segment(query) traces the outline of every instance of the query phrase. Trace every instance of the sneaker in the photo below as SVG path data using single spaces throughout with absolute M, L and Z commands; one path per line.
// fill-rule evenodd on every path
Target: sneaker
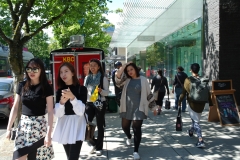
M 133 159 L 136 160 L 140 160 L 140 157 L 138 153 L 136 152 L 134 152 L 133 155 Z
M 97 150 L 96 153 L 97 156 L 101 156 L 102 154 L 102 150 Z
M 131 139 L 128 139 L 127 137 L 126 143 L 128 146 L 131 145 Z
M 190 131 L 192 130 L 187 130 L 187 132 L 190 138 L 194 137 L 193 136 L 193 132 Z
M 95 152 L 96 148 L 95 146 L 92 146 L 89 153 L 92 154 Z
M 198 141 L 196 145 L 196 147 L 200 148 L 204 148 L 205 146 L 205 144 L 203 140 L 202 141 Z

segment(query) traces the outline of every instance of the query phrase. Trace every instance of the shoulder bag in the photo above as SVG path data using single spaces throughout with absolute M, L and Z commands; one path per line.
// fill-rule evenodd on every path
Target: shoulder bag
M 158 100 L 158 96 L 159 90 L 155 90 L 157 91 L 153 92 L 154 99 L 157 101 Z M 161 81 L 160 85 L 161 87 L 163 77 L 161 77 Z
M 165 102 L 165 109 L 169 110 L 171 107 L 171 102 L 169 100 L 169 96 L 168 94 L 168 98 Z
M 176 131 L 182 131 L 183 124 L 181 114 L 181 108 L 179 105 L 178 113 L 176 121 Z
M 182 88 L 183 90 L 184 88 L 180 80 L 179 79 L 178 75 L 176 75 L 179 83 L 181 84 Z
M 86 115 L 86 113 L 84 113 L 84 115 L 86 122 L 87 126 L 86 124 L 85 138 L 85 140 L 93 140 L 95 130 L 96 126 L 94 123 L 88 121 Z M 79 86 L 79 96 L 80 94 L 81 86 Z

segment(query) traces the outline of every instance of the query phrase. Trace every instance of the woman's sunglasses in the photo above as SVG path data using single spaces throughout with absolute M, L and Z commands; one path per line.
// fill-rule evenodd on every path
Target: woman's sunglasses
M 26 68 L 26 72 L 28 73 L 35 72 L 33 73 L 38 73 L 40 68 L 34 67 L 35 68 L 27 67 Z

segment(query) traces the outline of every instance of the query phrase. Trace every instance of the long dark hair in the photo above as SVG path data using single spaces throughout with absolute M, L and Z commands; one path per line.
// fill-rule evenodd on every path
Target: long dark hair
M 136 73 L 136 76 L 139 77 L 140 76 L 139 69 L 136 65 L 135 63 L 131 63 L 129 64 L 125 67 L 124 72 L 128 78 L 133 78 L 129 75 L 128 75 L 127 71 L 127 67 L 132 66 L 134 69 Z
M 31 80 L 27 72 L 26 73 L 26 68 L 31 64 L 35 66 L 40 68 L 41 72 L 40 73 L 39 81 L 41 86 L 42 91 L 43 89 L 43 96 L 42 94 L 43 98 L 45 94 L 45 89 L 47 86 L 48 82 L 45 71 L 44 65 L 41 59 L 37 58 L 31 58 L 33 59 L 29 60 L 25 67 L 26 85 L 25 83 L 23 92 L 26 92 L 31 86 Z
M 60 75 L 60 71 L 63 66 L 66 66 L 71 71 L 73 75 L 72 80 L 73 78 L 73 84 L 75 87 L 78 83 L 79 85 L 78 77 L 77 79 L 76 72 L 74 67 L 71 63 L 67 62 L 65 62 L 61 64 L 58 71 L 57 82 L 57 84 L 58 88 L 62 88 L 65 84 L 65 82 L 61 79 Z
M 101 75 L 104 75 L 103 67 L 102 66 L 100 60 L 94 58 L 90 60 L 89 63 L 90 64 L 92 62 L 96 62 L 98 65 L 100 67 L 98 71 L 100 71 Z M 91 70 L 89 68 L 89 74 L 92 74 Z
M 160 76 L 163 77 L 163 73 L 162 75 L 163 71 L 160 69 L 157 71 Z

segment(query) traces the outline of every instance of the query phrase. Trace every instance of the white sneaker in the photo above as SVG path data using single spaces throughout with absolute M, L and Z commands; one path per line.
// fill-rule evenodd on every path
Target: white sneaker
M 96 148 L 95 146 L 92 146 L 89 153 L 92 154 L 95 152 Z
M 140 160 L 140 157 L 138 153 L 136 152 L 134 152 L 133 155 L 134 158 L 132 159 L 136 160 Z
M 98 150 L 97 152 L 96 150 L 96 155 L 99 156 L 103 155 L 102 154 L 102 150 Z
M 127 137 L 126 143 L 128 146 L 131 145 L 131 139 L 128 139 Z

